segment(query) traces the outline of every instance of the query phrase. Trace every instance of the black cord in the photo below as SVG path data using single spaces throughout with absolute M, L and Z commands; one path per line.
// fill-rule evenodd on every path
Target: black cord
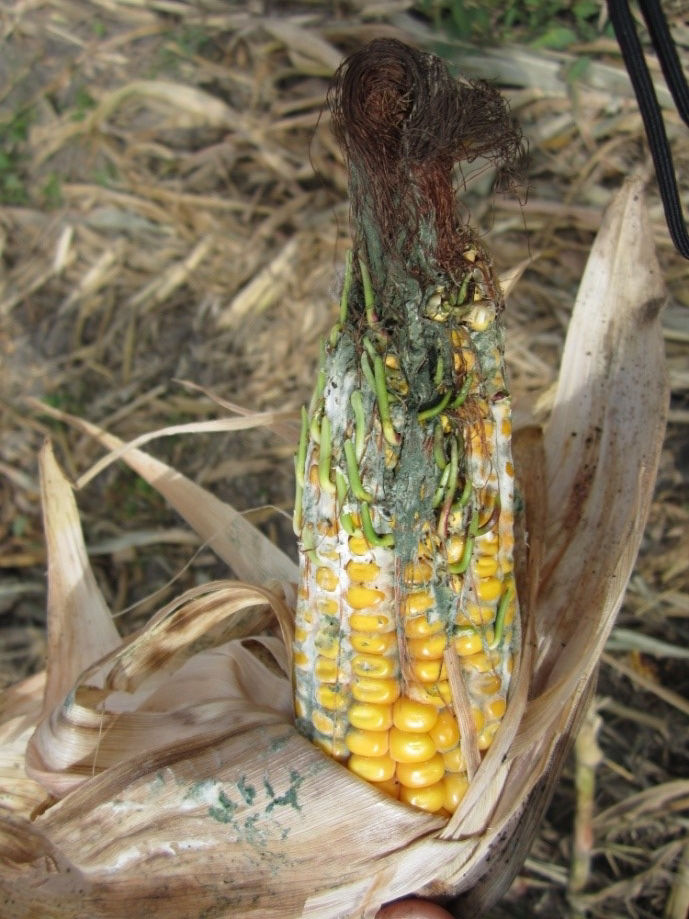
M 654 164 L 667 224 L 672 240 L 682 256 L 689 259 L 689 236 L 683 216 L 671 152 L 660 108 L 627 0 L 607 0 L 610 17 L 637 98 Z M 640 0 L 640 6 L 671 93 L 683 120 L 689 125 L 689 91 L 667 23 L 657 0 Z

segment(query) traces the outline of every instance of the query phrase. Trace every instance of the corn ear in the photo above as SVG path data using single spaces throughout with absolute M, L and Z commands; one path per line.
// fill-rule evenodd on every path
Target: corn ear
M 511 408 L 503 358 L 502 296 L 487 253 L 466 228 L 442 226 L 440 211 L 451 206 L 442 195 L 452 193 L 451 182 L 419 217 L 392 246 L 385 243 L 384 219 L 360 187 L 384 183 L 387 171 L 372 161 L 376 148 L 360 149 L 351 137 L 362 125 L 349 109 L 353 82 L 366 84 L 366 65 L 379 68 L 378 79 L 386 80 L 384 60 L 350 61 L 340 74 L 332 102 L 336 128 L 350 153 L 355 221 L 355 247 L 347 262 L 338 320 L 327 339 L 309 412 L 305 412 L 296 466 L 295 528 L 300 545 L 300 579 L 294 647 L 295 708 L 300 729 L 322 749 L 383 791 L 423 810 L 453 814 L 499 727 L 507 707 L 510 677 L 520 638 L 513 555 L 514 471 L 511 454 Z M 443 259 L 444 234 L 450 233 L 458 247 L 451 260 Z M 459 92 L 447 79 L 437 96 Z M 402 121 L 400 148 L 412 142 Z

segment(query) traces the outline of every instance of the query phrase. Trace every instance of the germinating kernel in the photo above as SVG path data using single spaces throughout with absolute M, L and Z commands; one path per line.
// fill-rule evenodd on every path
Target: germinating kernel
M 411 788 L 401 785 L 399 795 L 400 800 L 408 804 L 428 812 L 434 813 L 442 809 L 444 805 L 445 795 L 444 783 L 440 781 L 431 785 L 420 788 Z
M 410 639 L 408 643 L 408 650 L 411 657 L 416 659 L 433 660 L 441 658 L 447 646 L 447 640 L 443 631 L 434 635 L 423 638 Z
M 443 622 L 439 620 L 430 622 L 423 616 L 418 616 L 406 620 L 405 625 L 405 635 L 409 638 L 422 638 L 442 632 L 444 628 Z
M 388 754 L 389 740 L 389 731 L 372 731 L 350 730 L 347 734 L 345 738 L 346 745 L 351 753 L 366 756 L 374 757 Z
M 430 735 L 436 747 L 441 753 L 445 753 L 456 747 L 459 742 L 460 735 L 458 725 L 454 716 L 449 710 L 445 709 L 438 713 L 436 722 L 429 730 Z
M 421 763 L 396 763 L 396 775 L 401 784 L 408 788 L 419 788 L 428 786 L 440 781 L 443 777 L 445 770 L 444 762 L 441 754 L 437 753 L 430 759 Z
M 348 720 L 352 726 L 364 731 L 385 731 L 390 729 L 393 724 L 392 705 L 359 702 L 352 704 L 348 711 Z
M 334 591 L 337 587 L 339 582 L 338 575 L 331 569 L 325 566 L 320 566 L 316 573 L 316 584 L 322 589 L 328 591 Z
M 396 645 L 397 640 L 396 633 L 392 631 L 380 633 L 370 633 L 357 631 L 350 634 L 350 642 L 355 651 L 364 653 L 380 655 L 384 654 Z
M 393 707 L 393 724 L 402 731 L 413 732 L 430 732 L 439 720 L 439 714 L 435 707 L 401 696 L 395 703 Z
M 444 791 L 443 806 L 452 813 L 455 811 L 465 795 L 468 788 L 468 781 L 465 775 L 456 774 L 451 773 L 444 776 L 443 783 Z
M 424 762 L 431 759 L 436 753 L 435 744 L 428 733 L 415 733 L 402 731 L 394 726 L 389 733 L 389 755 L 399 763 L 413 763 Z
M 358 701 L 376 704 L 391 704 L 398 698 L 400 691 L 399 681 L 395 679 L 385 679 L 363 678 L 359 677 L 353 681 L 351 691 L 353 698 Z
M 388 678 L 395 676 L 397 671 L 397 663 L 395 659 L 391 657 L 387 657 L 377 654 L 358 654 L 352 658 L 352 672 L 356 675 L 361 677 Z
M 372 782 L 381 782 L 391 780 L 395 774 L 396 763 L 388 756 L 378 756 L 374 757 L 364 756 L 357 754 L 352 754 L 349 758 L 347 765 L 349 769 L 357 775 L 366 780 Z
M 347 601 L 352 608 L 358 610 L 370 609 L 381 603 L 384 599 L 385 595 L 382 591 L 372 588 L 356 585 L 349 588 L 346 595 Z
M 373 562 L 360 562 L 350 561 L 346 566 L 346 570 L 351 580 L 355 582 L 366 583 L 374 581 L 379 576 L 381 568 Z

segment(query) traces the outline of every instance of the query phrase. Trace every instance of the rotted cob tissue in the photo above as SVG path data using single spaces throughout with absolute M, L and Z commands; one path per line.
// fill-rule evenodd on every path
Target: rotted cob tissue
M 511 408 L 503 358 L 502 296 L 486 251 L 461 218 L 456 203 L 456 163 L 482 157 L 504 158 L 520 144 L 501 97 L 487 86 L 454 80 L 439 60 L 393 41 L 378 41 L 349 59 L 338 72 L 329 99 L 335 131 L 349 167 L 354 246 L 347 258 L 337 321 L 324 343 L 316 387 L 308 411 L 305 407 L 297 456 L 294 525 L 299 540 L 300 578 L 294 642 L 295 710 L 299 729 L 326 753 L 387 794 L 425 811 L 453 814 L 506 714 L 513 661 L 519 652 L 519 620 L 513 561 L 514 472 L 511 455 Z

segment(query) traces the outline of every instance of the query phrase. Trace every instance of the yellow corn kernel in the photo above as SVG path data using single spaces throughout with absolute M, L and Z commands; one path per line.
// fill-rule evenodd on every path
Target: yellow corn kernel
M 442 657 L 447 645 L 447 641 L 444 632 L 440 632 L 436 634 L 425 638 L 418 638 L 409 640 L 408 645 L 409 656 L 417 660 L 436 660 Z
M 356 754 L 352 754 L 347 762 L 348 767 L 353 773 L 370 782 L 382 782 L 391 780 L 395 774 L 396 763 L 387 755 L 372 757 Z
M 405 763 L 413 763 L 424 762 L 432 758 L 436 752 L 435 745 L 429 733 L 407 732 L 394 726 L 389 733 L 389 755 L 398 762 Z
M 396 776 L 402 786 L 409 788 L 420 788 L 429 786 L 434 784 L 442 779 L 445 771 L 445 765 L 441 754 L 437 753 L 430 759 L 420 763 L 397 763 L 396 770 Z
M 343 763 L 349 756 L 349 752 L 345 744 L 340 740 L 329 738 L 331 737 L 323 736 L 316 734 L 313 739 L 314 744 L 318 746 L 321 750 L 334 759 Z
M 413 616 L 417 614 L 425 612 L 431 608 L 435 602 L 433 595 L 429 590 L 410 592 L 404 600 L 404 608 L 406 616 Z
M 460 657 L 466 657 L 480 652 L 483 647 L 481 635 L 477 632 L 465 632 L 456 636 L 454 640 L 454 647 Z
M 355 675 L 362 677 L 373 677 L 378 679 L 396 676 L 397 664 L 394 658 L 384 656 L 377 654 L 358 654 L 352 660 L 352 670 Z
M 496 578 L 481 578 L 476 584 L 476 592 L 479 599 L 485 603 L 490 603 L 496 600 L 501 596 L 502 590 L 502 582 Z
M 430 732 L 439 720 L 437 708 L 402 696 L 395 703 L 393 707 L 393 723 L 399 730 L 410 732 Z
M 491 746 L 495 735 L 500 726 L 501 722 L 499 721 L 493 721 L 487 725 L 483 731 L 478 735 L 478 746 L 479 750 L 483 751 L 487 749 Z
M 353 631 L 360 632 L 388 632 L 394 627 L 389 617 L 382 614 L 365 614 L 357 613 L 350 616 L 350 626 Z
M 504 438 L 510 438 L 512 430 L 512 426 L 511 422 L 509 418 L 504 418 L 501 423 L 501 433 Z
M 351 690 L 352 696 L 357 701 L 384 705 L 393 703 L 398 698 L 400 691 L 399 681 L 392 679 L 384 679 L 366 678 L 358 677 L 353 681 Z
M 483 713 L 481 709 L 477 707 L 472 707 L 471 712 L 477 734 L 480 734 L 483 729 L 485 722 L 485 718 Z
M 499 537 L 495 528 L 487 533 L 477 538 L 476 544 L 477 546 L 477 552 L 482 555 L 493 555 L 497 554 L 499 546 Z
M 438 751 L 442 753 L 446 753 L 456 747 L 459 742 L 460 736 L 457 722 L 451 711 L 444 709 L 438 713 L 436 722 L 429 730 L 430 735 Z
M 302 718 L 306 718 L 308 709 L 304 700 L 300 696 L 296 695 L 294 701 L 295 712 L 296 716 Z
M 445 677 L 445 667 L 442 659 L 430 660 L 419 660 L 413 659 L 410 663 L 410 670 L 414 677 L 422 683 L 434 683 Z
M 482 652 L 462 658 L 462 665 L 480 673 L 483 673 L 494 670 L 499 664 L 499 655 L 494 652 Z
M 317 603 L 317 610 L 320 614 L 327 615 L 336 615 L 339 610 L 339 605 L 336 599 L 330 598 L 320 598 Z
M 443 622 L 439 620 L 430 622 L 423 616 L 418 616 L 405 621 L 405 635 L 409 638 L 422 638 L 439 633 L 445 628 Z
M 466 762 L 460 747 L 458 746 L 453 749 L 442 753 L 444 767 L 448 773 L 461 773 L 466 771 Z
M 446 547 L 447 560 L 449 564 L 455 564 L 460 561 L 464 552 L 465 543 L 464 538 L 457 535 L 453 535 L 447 540 Z
M 294 631 L 294 636 L 295 642 L 303 643 L 308 637 L 308 632 L 305 628 L 296 627 Z
M 516 612 L 516 603 L 513 602 L 509 604 L 504 617 L 503 623 L 505 627 L 512 625 L 514 621 L 515 616 Z
M 468 780 L 465 775 L 452 773 L 445 776 L 442 783 L 444 788 L 443 806 L 452 813 L 456 810 L 467 791 L 468 787 Z
M 337 574 L 331 569 L 325 566 L 320 566 L 316 573 L 316 583 L 322 590 L 333 591 L 337 588 L 339 581 Z
M 315 669 L 315 675 L 317 679 L 323 683 L 333 683 L 337 682 L 338 676 L 338 666 L 336 660 L 327 658 L 320 655 L 316 660 Z
M 315 645 L 321 655 L 330 659 L 335 659 L 339 656 L 340 650 L 340 644 L 336 637 L 334 639 L 327 629 L 320 629 L 316 636 Z
M 514 476 L 514 467 L 512 463 L 508 461 L 505 465 L 505 471 L 508 477 L 513 478 Z
M 373 581 L 377 578 L 380 573 L 380 567 L 373 562 L 359 562 L 351 561 L 346 565 L 346 570 L 351 580 L 355 582 L 366 583 Z
M 350 643 L 355 651 L 369 654 L 382 655 L 384 654 L 396 645 L 397 638 L 395 632 L 391 631 L 380 633 L 372 633 L 353 631 L 350 636 Z
M 353 727 L 364 731 L 388 731 L 393 725 L 392 705 L 369 703 L 353 703 L 350 707 L 348 713 L 348 720 Z
M 304 669 L 309 668 L 310 664 L 308 655 L 305 652 L 298 651 L 294 653 L 293 660 L 295 666 Z
M 400 790 L 401 786 L 395 777 L 391 779 L 374 783 L 374 787 L 383 792 L 390 797 L 397 799 L 399 798 Z
M 382 756 L 388 753 L 388 743 L 389 731 L 372 731 L 350 730 L 345 737 L 345 741 L 350 753 L 370 757 Z
M 314 709 L 311 719 L 314 728 L 320 733 L 327 736 L 332 736 L 335 732 L 335 723 L 331 717 L 318 709 Z
M 400 800 L 410 805 L 428 812 L 435 813 L 443 808 L 446 795 L 443 782 L 439 781 L 431 785 L 420 788 L 408 788 L 401 784 L 399 795 Z
M 472 689 L 476 692 L 486 696 L 491 696 L 500 691 L 502 684 L 501 678 L 496 673 L 486 672 L 478 676 L 472 683 Z M 493 717 L 502 717 L 502 714 Z M 488 709 L 485 714 L 488 715 Z
M 406 584 L 424 584 L 431 580 L 433 572 L 432 566 L 427 561 L 418 561 L 418 562 L 407 564 L 404 573 L 404 580 Z
M 318 451 L 314 450 L 313 459 L 315 460 L 309 468 L 308 475 L 309 483 L 316 488 L 319 488 L 319 478 L 318 461 L 317 463 L 318 455 Z
M 452 695 L 450 685 L 446 678 L 444 663 L 440 675 L 442 680 L 437 685 L 437 690 L 442 701 L 449 706 L 453 704 Z
M 476 557 L 473 564 L 473 568 L 476 575 L 481 578 L 490 578 L 497 574 L 498 570 L 498 561 L 496 557 L 487 555 Z
M 396 354 L 389 353 L 384 357 L 384 362 L 385 366 L 391 369 L 399 369 L 399 359 Z
M 353 535 L 349 539 L 349 546 L 350 552 L 354 555 L 363 555 L 368 553 L 371 547 L 365 537 Z
M 385 597 L 385 594 L 379 590 L 363 586 L 356 585 L 350 587 L 347 592 L 347 601 L 352 608 L 358 610 L 370 609 L 381 603 Z
M 485 716 L 490 719 L 498 719 L 502 718 L 506 710 L 506 701 L 502 698 L 496 698 L 489 703 L 485 708 Z
M 317 687 L 316 694 L 317 703 L 327 710 L 332 711 L 336 711 L 342 709 L 346 704 L 346 699 L 342 692 L 333 689 L 326 685 Z
M 495 609 L 490 606 L 480 605 L 472 602 L 468 602 L 463 613 L 459 613 L 456 619 L 456 623 L 461 626 L 468 624 L 475 627 L 492 624 L 495 618 Z

